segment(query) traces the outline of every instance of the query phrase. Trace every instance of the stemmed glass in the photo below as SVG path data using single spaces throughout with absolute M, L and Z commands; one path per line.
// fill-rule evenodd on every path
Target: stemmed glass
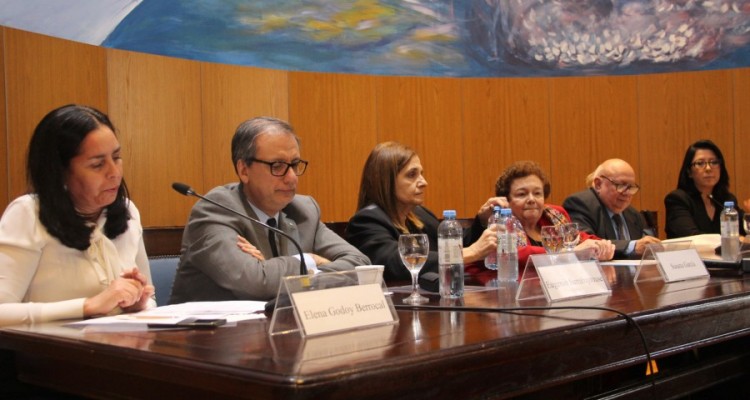
M 420 304 L 428 302 L 428 298 L 420 295 L 417 277 L 419 272 L 427 259 L 429 251 L 429 242 L 426 234 L 405 234 L 400 236 L 398 245 L 399 253 L 404 264 L 411 274 L 412 278 L 412 294 L 402 301 L 407 304 Z
M 560 230 L 557 226 L 543 226 L 541 229 L 542 244 L 545 249 L 546 253 L 551 254 L 555 254 L 559 253 L 562 247 L 563 243 L 563 237 Z
M 566 252 L 570 252 L 574 251 L 575 246 L 579 243 L 579 228 L 578 223 L 566 223 L 560 227 L 563 239 L 563 243 Z

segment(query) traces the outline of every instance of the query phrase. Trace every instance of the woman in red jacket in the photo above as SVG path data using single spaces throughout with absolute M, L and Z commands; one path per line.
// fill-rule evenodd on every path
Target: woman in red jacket
M 541 241 L 541 227 L 552 225 L 560 225 L 571 222 L 568 213 L 560 206 L 545 204 L 545 199 L 550 195 L 550 184 L 545 174 L 539 165 L 532 161 L 518 161 L 506 168 L 496 182 L 496 195 L 507 199 L 508 206 L 523 228 L 526 238 L 519 240 L 519 266 L 524 269 L 529 255 L 546 253 Z M 614 255 L 614 245 L 608 240 L 604 240 L 580 231 L 580 243 L 576 246 L 575 251 L 592 248 L 598 260 L 610 260 Z

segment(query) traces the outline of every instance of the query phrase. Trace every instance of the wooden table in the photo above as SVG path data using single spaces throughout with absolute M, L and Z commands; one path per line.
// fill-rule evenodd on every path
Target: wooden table
M 0 347 L 16 353 L 18 374 L 22 380 L 76 394 L 104 398 L 298 398 L 302 399 L 399 398 L 503 398 L 517 396 L 529 398 L 579 398 L 607 393 L 614 398 L 662 398 L 675 393 L 686 393 L 748 372 L 749 358 L 747 347 L 750 330 L 750 280 L 747 276 L 718 277 L 667 284 L 657 281 L 632 284 L 632 267 L 603 267 L 613 290 L 612 295 L 565 301 L 552 305 L 606 307 L 617 309 L 634 318 L 642 330 L 652 356 L 658 360 L 659 373 L 652 377 L 645 376 L 646 359 L 638 331 L 617 314 L 600 310 L 562 310 L 502 312 L 424 311 L 399 310 L 399 325 L 306 339 L 294 334 L 270 337 L 266 332 L 268 320 L 256 320 L 214 330 L 91 333 L 51 324 L 0 329 Z M 504 290 L 476 286 L 467 291 L 461 307 L 548 306 L 542 299 L 515 303 Z M 394 304 L 400 304 L 407 291 L 395 289 Z M 474 276 L 470 282 L 484 282 L 488 276 Z M 430 305 L 442 304 L 433 294 Z

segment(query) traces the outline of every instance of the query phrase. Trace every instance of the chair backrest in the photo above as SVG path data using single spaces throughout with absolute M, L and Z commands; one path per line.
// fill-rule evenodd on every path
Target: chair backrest
M 181 243 L 184 227 L 180 226 L 172 227 L 154 227 L 144 228 L 143 237 L 147 255 L 150 257 L 158 256 L 179 255 L 181 251 Z
M 158 306 L 168 305 L 173 283 L 179 262 L 179 256 L 174 256 L 158 256 L 149 258 L 149 262 L 152 280 L 156 291 L 156 301 Z
M 144 228 L 143 238 L 149 260 L 152 280 L 156 291 L 156 301 L 158 306 L 162 306 L 168 304 L 171 293 L 172 286 L 179 263 L 181 240 L 184 227 L 152 227 L 150 228 Z
M 336 233 L 343 238 L 346 239 L 346 229 L 348 224 L 349 223 L 345 221 L 343 222 L 325 222 L 325 225 L 330 229 Z

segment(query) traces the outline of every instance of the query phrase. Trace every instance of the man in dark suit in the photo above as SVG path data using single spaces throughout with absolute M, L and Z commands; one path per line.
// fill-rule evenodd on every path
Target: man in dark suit
M 647 228 L 642 216 L 631 204 L 632 198 L 638 192 L 639 187 L 636 182 L 634 169 L 626 162 L 619 159 L 610 159 L 603 162 L 588 178 L 591 188 L 571 195 L 563 202 L 563 206 L 573 221 L 579 223 L 581 230 L 612 241 L 615 245 L 615 258 L 639 258 L 644 253 L 647 244 L 660 242 Z
M 237 129 L 232 141 L 232 156 L 239 182 L 213 188 L 205 197 L 276 227 L 297 240 L 304 254 L 308 272 L 352 270 L 355 266 L 370 264 L 369 259 L 320 221 L 320 209 L 313 197 L 296 194 L 298 177 L 305 172 L 307 161 L 301 160 L 299 141 L 291 126 L 283 121 L 267 117 L 260 117 L 243 122 Z M 276 295 L 283 277 L 300 274 L 300 264 L 296 248 L 284 238 L 270 234 L 268 229 L 201 199 L 193 208 L 183 235 L 181 258 L 171 295 L 170 304 L 194 301 L 247 300 L 269 300 Z

